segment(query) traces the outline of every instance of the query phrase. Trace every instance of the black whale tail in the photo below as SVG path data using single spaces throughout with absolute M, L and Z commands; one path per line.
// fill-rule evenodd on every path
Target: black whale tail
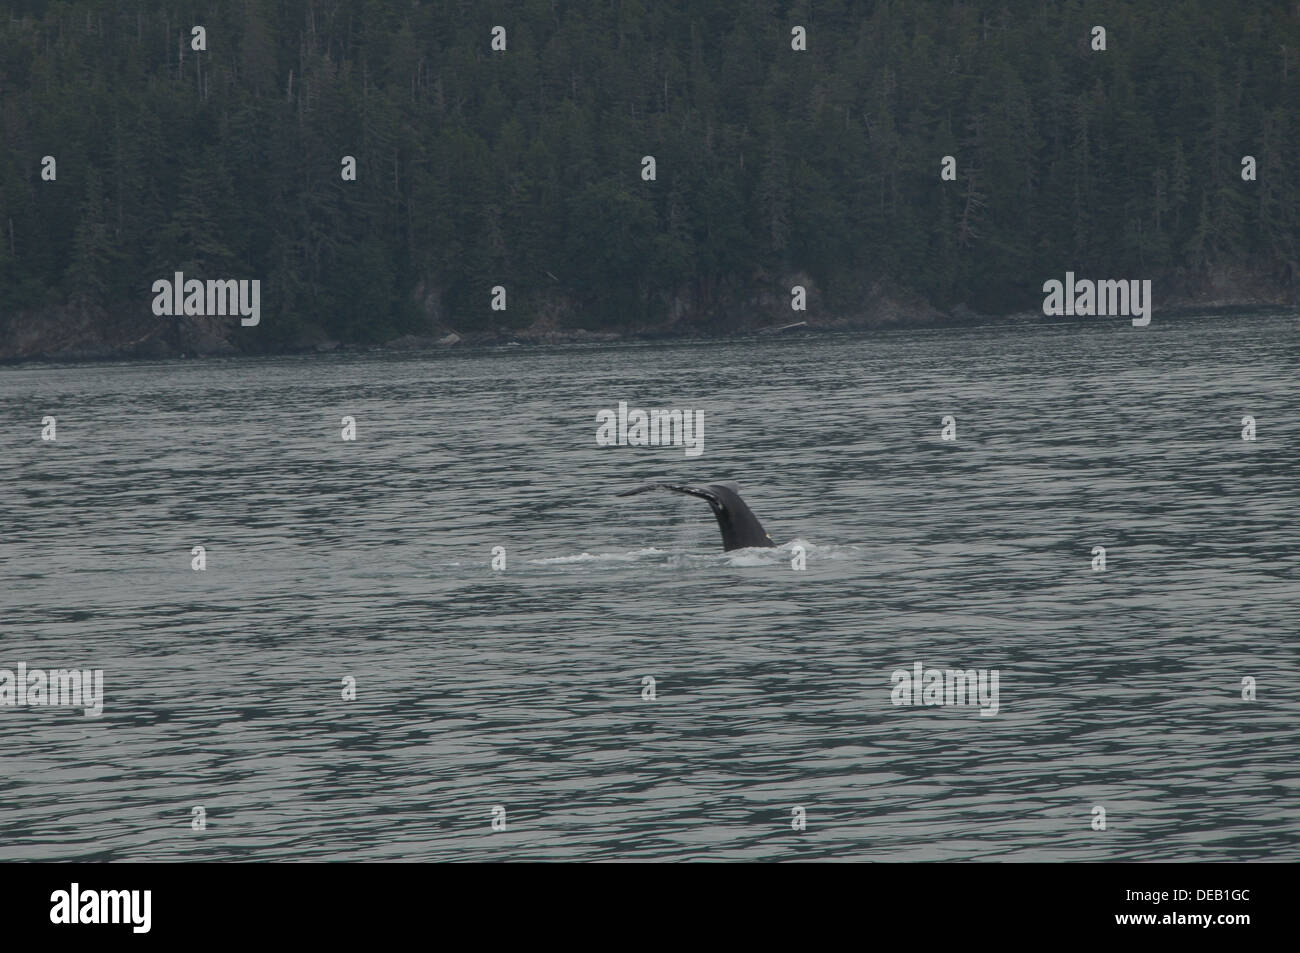
M 617 496 L 629 496 L 653 490 L 664 490 L 694 496 L 708 501 L 721 531 L 725 551 L 753 547 L 776 547 L 757 518 L 741 498 L 738 485 L 732 481 L 702 485 L 667 483 L 648 484 L 618 493 Z

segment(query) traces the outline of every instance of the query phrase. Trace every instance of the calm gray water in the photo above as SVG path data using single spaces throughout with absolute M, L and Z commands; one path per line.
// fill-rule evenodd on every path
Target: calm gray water
M 1297 568 L 1300 322 L 1295 315 L 1160 320 L 1142 331 L 1114 321 L 643 346 L 574 347 L 0 369 L 0 667 L 103 668 L 104 715 L 51 707 L 0 707 L 0 860 L 406 859 L 1300 860 L 1300 573 Z M 736 481 L 780 548 L 724 553 L 706 503 L 666 493 L 616 498 L 614 492 L 656 478 Z M 705 410 L 705 449 L 597 447 L 595 413 L 618 404 Z M 1000 711 L 891 704 L 891 672 L 915 664 L 1000 671 Z M 939 440 L 943 415 L 957 418 L 957 441 Z M 57 442 L 40 441 L 44 415 L 57 417 Z M 807 570 L 791 569 L 793 540 L 806 547 Z M 340 439 L 341 416 L 357 418 L 356 442 Z M 192 546 L 207 547 L 207 571 L 190 569 Z M 1091 570 L 1093 546 L 1107 547 L 1107 570 Z M 1257 418 L 1258 440 L 1241 439 L 1245 414 Z M 506 831 L 491 830 L 493 806 L 506 808 Z M 506 570 L 491 569 L 493 546 L 506 548 Z M 791 829 L 793 807 L 806 809 L 807 830 Z M 1241 699 L 1245 676 L 1257 679 L 1256 700 Z M 191 829 L 193 807 L 206 811 L 206 831 Z M 656 679 L 656 699 L 642 699 L 643 677 Z M 1108 829 L 1091 829 L 1099 805 Z

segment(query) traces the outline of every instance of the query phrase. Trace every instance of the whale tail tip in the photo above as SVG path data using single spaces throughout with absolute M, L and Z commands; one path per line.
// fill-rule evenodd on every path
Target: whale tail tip
M 704 485 L 659 482 L 651 483 L 618 492 L 616 496 L 630 496 L 658 489 L 694 496 L 708 501 L 718 523 L 723 539 L 724 551 L 743 548 L 758 547 L 772 548 L 776 546 L 757 518 L 739 495 L 739 485 L 732 480 Z

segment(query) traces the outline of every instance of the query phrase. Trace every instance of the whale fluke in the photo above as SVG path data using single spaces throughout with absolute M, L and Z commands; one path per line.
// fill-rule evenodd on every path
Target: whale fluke
M 727 482 L 699 485 L 668 483 L 661 482 L 648 484 L 618 493 L 617 496 L 628 496 L 655 490 L 662 490 L 694 496 L 708 501 L 721 531 L 725 551 L 751 547 L 775 547 L 775 543 L 770 538 L 757 518 L 741 498 L 738 485 L 733 482 Z

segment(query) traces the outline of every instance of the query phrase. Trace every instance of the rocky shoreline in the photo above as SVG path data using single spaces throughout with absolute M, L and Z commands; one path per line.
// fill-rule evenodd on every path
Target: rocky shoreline
M 251 352 L 296 354 L 362 350 L 417 351 L 489 346 L 527 346 L 742 337 L 763 333 L 802 334 L 835 331 L 957 327 L 1043 319 L 1041 312 L 1021 311 L 1008 314 L 982 314 L 962 304 L 943 310 L 917 297 L 874 289 L 853 313 L 782 310 L 774 301 L 764 301 L 736 316 L 714 322 L 686 319 L 679 310 L 678 320 L 617 330 L 596 330 L 564 326 L 551 314 L 525 327 L 478 330 L 458 329 L 445 321 L 431 320 L 429 333 L 401 335 L 380 343 L 358 344 L 331 340 L 313 329 L 280 347 Z M 0 324 L 0 363 L 175 359 L 237 356 L 250 352 L 234 343 L 242 331 L 237 318 L 158 318 L 135 309 L 114 315 L 94 306 L 73 304 L 8 315 Z M 1214 282 L 1165 297 L 1154 313 L 1166 317 L 1210 313 L 1231 314 L 1298 307 L 1295 295 L 1289 289 L 1256 281 Z M 1052 317 L 1045 320 L 1087 320 Z

